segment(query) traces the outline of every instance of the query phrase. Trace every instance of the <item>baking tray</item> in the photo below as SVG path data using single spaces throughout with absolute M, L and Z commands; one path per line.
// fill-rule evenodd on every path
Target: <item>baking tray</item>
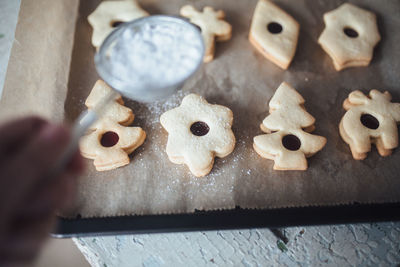
M 400 203 L 380 204 L 366 204 L 352 203 L 354 204 L 325 207 L 310 207 L 256 210 L 242 209 L 238 207 L 234 210 L 214 211 L 199 211 L 189 214 L 163 215 L 132 216 L 110 217 L 103 218 L 71 219 L 58 218 L 56 227 L 51 235 L 57 238 L 64 238 L 94 236 L 170 232 L 198 231 L 232 229 L 251 228 L 276 228 L 280 227 L 335 224 L 392 221 L 400 221 Z
M 371 66 L 367 68 L 354 68 L 338 73 L 333 70 L 331 61 L 315 42 L 323 27 L 321 23 L 322 13 L 340 5 L 343 1 L 280 0 L 276 2 L 299 20 L 302 26 L 298 50 L 291 67 L 286 71 L 279 70 L 264 59 L 250 45 L 247 38 L 252 12 L 257 0 L 237 1 L 234 5 L 226 6 L 226 0 L 199 0 L 193 3 L 199 7 L 209 4 L 226 11 L 228 21 L 233 22 L 234 30 L 233 41 L 218 44 L 216 58 L 197 78 L 206 79 L 225 61 L 237 56 L 257 59 L 243 69 L 258 77 L 262 85 L 256 84 L 247 75 L 241 82 L 241 88 L 254 91 L 263 96 L 248 103 L 249 109 L 245 109 L 235 101 L 241 95 L 234 91 L 224 91 L 232 86 L 230 76 L 240 77 L 237 72 L 231 73 L 220 84 L 216 84 L 205 95 L 209 101 L 227 105 L 241 118 L 243 128 L 250 128 L 247 132 L 241 131 L 236 125 L 234 130 L 238 132 L 238 147 L 233 154 L 243 151 L 244 143 L 251 145 L 244 137 L 259 134 L 258 126 L 267 113 L 267 103 L 280 82 L 287 81 L 300 91 L 306 100 L 306 107 L 317 119 L 317 134 L 330 136 L 327 147 L 310 159 L 310 169 L 306 172 L 276 172 L 271 170 L 272 162 L 260 158 L 251 150 L 246 150 L 246 160 L 245 179 L 240 179 L 237 188 L 246 188 L 250 185 L 269 187 L 274 194 L 265 195 L 263 191 L 248 191 L 236 194 L 237 202 L 222 207 L 217 205 L 209 207 L 191 206 L 180 214 L 160 215 L 142 215 L 118 217 L 107 217 L 86 219 L 76 218 L 76 214 L 69 219 L 58 218 L 58 224 L 52 235 L 56 237 L 201 230 L 324 224 L 400 220 L 400 180 L 398 180 L 400 150 L 396 149 L 391 157 L 383 159 L 374 150 L 366 160 L 355 163 L 346 144 L 338 137 L 337 126 L 343 113 L 340 105 L 351 89 L 373 89 L 390 90 L 396 103 L 400 98 L 398 69 L 400 71 L 398 44 L 400 40 L 397 16 L 400 10 L 400 2 L 387 0 L 382 2 L 354 0 L 349 1 L 376 12 L 383 41 L 377 47 Z M 19 23 L 8 72 L 0 116 L 31 114 L 38 114 L 54 120 L 74 120 L 84 107 L 83 102 L 95 80 L 93 76 L 93 61 L 87 52 L 90 47 L 89 25 L 85 22 L 87 13 L 78 13 L 81 25 L 75 25 L 75 9 L 79 3 L 87 5 L 87 10 L 96 8 L 96 1 L 71 0 L 66 1 L 39 0 L 34 2 L 27 0 L 22 2 Z M 144 8 L 152 14 L 165 13 L 174 16 L 179 8 L 170 6 L 163 2 L 165 9 L 159 9 L 155 1 L 146 0 Z M 223 168 L 230 165 L 237 157 L 233 156 L 217 161 L 212 176 Z M 174 211 L 159 211 L 151 207 L 128 214 L 147 214 L 174 213 Z M 336 195 L 325 194 L 332 184 L 341 186 Z M 31 21 L 32 13 L 41 14 L 44 8 L 54 10 Z M 258 169 L 248 160 L 250 156 L 253 161 L 262 161 L 264 165 Z M 257 115 L 256 122 L 247 123 L 246 114 Z M 237 10 L 247 5 L 247 15 L 239 16 Z M 376 178 L 391 176 L 391 181 L 376 183 Z M 347 178 L 352 181 L 352 175 L 357 175 L 351 188 L 345 184 Z M 324 89 L 323 99 L 315 97 L 315 91 Z M 142 126 L 145 120 L 140 121 L 141 112 L 137 112 L 137 125 Z M 227 92 L 230 97 L 220 102 L 218 97 Z M 167 173 L 163 179 L 174 179 L 178 177 Z M 74 44 L 85 46 L 82 50 L 74 49 Z M 187 87 L 203 85 L 192 81 Z M 294 201 L 284 201 L 288 196 L 295 196 Z M 98 205 L 98 209 L 105 210 L 105 202 Z M 279 192 L 277 185 L 279 181 L 284 185 Z M 337 171 L 330 177 L 328 172 L 332 169 Z M 306 180 L 307 184 L 301 187 L 300 180 Z M 336 160 L 324 161 L 332 155 Z M 104 179 L 112 177 L 111 173 L 106 173 Z M 71 94 L 71 88 L 81 95 Z M 234 49 L 245 45 L 245 50 Z M 70 107 L 79 107 L 72 113 Z M 41 75 L 31 75 L 39 70 Z M 132 160 L 140 158 L 137 153 Z M 136 195 L 148 194 L 138 191 Z M 209 197 L 206 204 L 213 203 Z M 267 209 L 244 209 L 257 207 Z M 208 208 L 219 211 L 204 211 Z M 28 57 L 30 64 L 24 64 Z M 369 192 L 363 189 L 369 185 Z M 316 66 L 322 68 L 314 72 Z M 330 107 L 335 108 L 335 112 L 331 112 Z M 246 170 L 256 170 L 249 174 Z M 122 173 L 117 169 L 114 174 Z M 26 94 L 28 87 L 31 94 Z
M 254 209 L 247 209 L 238 207 L 234 209 L 211 211 L 202 210 L 191 213 L 152 215 L 144 215 L 92 218 L 78 218 L 72 219 L 58 218 L 57 227 L 52 234 L 55 237 L 68 237 L 125 234 L 164 232 L 197 231 L 223 229 L 231 229 L 261 227 L 273 228 L 300 225 L 312 225 L 331 224 L 354 223 L 378 221 L 395 221 L 400 220 L 400 202 L 386 203 L 379 200 L 377 205 L 370 202 L 359 203 L 348 201 L 349 204 L 314 205 L 298 207 L 294 207 L 289 205 L 284 208 Z M 78 69 L 71 72 L 69 87 L 82 86 L 84 79 L 83 70 Z M 76 41 L 87 37 L 87 29 L 80 28 L 76 35 Z M 375 61 L 379 61 L 382 56 L 382 47 L 376 51 Z M 340 92 L 337 99 L 344 99 L 345 93 Z M 78 113 L 66 112 L 73 119 Z M 305 49 L 300 47 L 300 56 L 304 54 Z M 359 69 L 365 73 L 373 69 Z M 394 98 L 398 99 L 398 92 L 394 91 Z M 66 108 L 74 103 L 69 103 L 67 98 Z M 73 58 L 80 58 L 79 55 L 73 54 Z M 304 44 L 304 40 L 300 39 L 300 45 Z M 150 9 L 152 14 L 158 12 Z M 328 58 L 327 65 L 332 64 Z M 373 150 L 374 159 L 377 153 Z M 339 0 L 334 6 L 339 6 Z M 222 46 L 217 43 L 217 49 Z M 340 104 L 342 100 L 334 101 Z M 300 37 L 304 38 L 304 31 Z M 309 100 L 310 95 L 304 97 Z M 83 98 L 77 95 L 76 99 Z M 89 9 L 88 6 L 81 9 Z M 306 35 L 309 29 L 305 29 Z M 341 117 L 342 112 L 337 113 Z M 299 77 L 304 78 L 302 73 Z M 70 97 L 71 102 L 74 97 Z

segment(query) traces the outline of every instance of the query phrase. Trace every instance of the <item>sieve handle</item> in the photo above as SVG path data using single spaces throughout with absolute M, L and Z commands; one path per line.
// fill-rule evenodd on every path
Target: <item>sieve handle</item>
M 81 113 L 74 123 L 72 127 L 71 138 L 64 151 L 51 170 L 49 174 L 50 177 L 55 177 L 62 173 L 78 149 L 79 145 L 79 141 L 81 137 L 85 135 L 90 126 L 100 118 L 103 114 L 107 107 L 110 102 L 118 96 L 118 93 L 112 90 L 98 103 L 97 103 L 93 109 L 89 109 Z

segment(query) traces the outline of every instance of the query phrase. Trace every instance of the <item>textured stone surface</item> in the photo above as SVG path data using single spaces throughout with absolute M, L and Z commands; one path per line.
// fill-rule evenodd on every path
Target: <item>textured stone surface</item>
M 131 235 L 90 238 L 76 238 L 74 242 L 93 266 L 144 266 L 148 267 L 163 266 L 263 266 L 271 265 L 292 266 L 397 266 L 400 262 L 400 223 L 380 223 L 378 224 L 340 225 L 332 226 L 306 227 L 293 227 L 282 230 L 289 240 L 286 245 L 267 229 L 261 229 L 183 233 Z

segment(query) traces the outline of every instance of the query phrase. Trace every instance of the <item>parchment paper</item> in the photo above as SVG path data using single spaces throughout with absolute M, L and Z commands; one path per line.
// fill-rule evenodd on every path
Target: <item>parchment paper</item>
M 199 0 L 195 1 L 173 0 L 142 0 L 141 5 L 152 14 L 168 14 L 177 15 L 181 6 L 190 2 L 198 8 L 208 5 L 226 11 L 227 21 L 233 25 L 233 35 L 230 41 L 217 44 L 216 59 L 210 63 L 205 64 L 195 76 L 186 83 L 182 90 L 166 101 L 146 105 L 127 100 L 126 105 L 134 110 L 136 117 L 133 125 L 142 127 L 147 133 L 146 142 L 131 156 L 132 160 L 128 166 L 108 172 L 96 172 L 91 161 L 87 160 L 88 172 L 79 179 L 79 190 L 72 211 L 65 212 L 65 216 L 75 216 L 80 213 L 83 217 L 137 214 L 149 214 L 191 212 L 197 209 L 211 210 L 233 208 L 237 206 L 244 208 L 271 208 L 318 205 L 333 205 L 358 202 L 365 203 L 400 202 L 400 148 L 396 149 L 391 157 L 381 158 L 374 148 L 365 161 L 353 161 L 349 148 L 339 136 L 338 125 L 344 113 L 342 102 L 352 90 L 360 89 L 367 93 L 370 89 L 389 90 L 395 102 L 400 102 L 400 51 L 397 46 L 400 42 L 399 25 L 400 4 L 397 0 L 377 1 L 372 0 L 348 1 L 376 13 L 382 40 L 375 49 L 373 61 L 369 67 L 347 69 L 340 72 L 335 71 L 331 60 L 316 42 L 324 27 L 322 14 L 337 7 L 344 1 L 282 0 L 275 2 L 293 16 L 302 25 L 297 52 L 288 71 L 281 70 L 266 59 L 252 47 L 248 40 L 248 34 L 256 0 Z M 76 9 L 72 6 L 78 1 L 64 1 L 40 0 L 23 2 L 5 89 L 5 95 L 0 106 L 1 116 L 10 109 L 34 111 L 51 118 L 72 121 L 85 108 L 84 101 L 98 78 L 93 65 L 94 48 L 90 45 L 91 29 L 86 18 L 98 4 L 97 0 L 81 0 L 75 27 Z M 235 152 L 223 159 L 216 159 L 213 170 L 205 178 L 197 178 L 190 174 L 186 166 L 173 164 L 168 160 L 165 150 L 167 135 L 159 123 L 159 116 L 165 111 L 179 105 L 182 98 L 190 92 L 195 92 L 204 96 L 209 102 L 221 104 L 231 108 L 234 114 L 233 128 L 237 141 Z M 282 81 L 287 81 L 298 90 L 306 100 L 305 108 L 316 118 L 316 134 L 327 137 L 328 142 L 324 149 L 309 159 L 309 168 L 306 172 L 294 171 L 272 171 L 273 161 L 261 158 L 252 148 L 253 137 L 262 133 L 258 126 L 268 114 L 268 103 L 276 89 Z M 38 6 L 47 4 L 58 11 L 56 20 L 48 15 L 42 18 L 42 9 Z M 33 35 L 31 23 L 36 27 Z M 75 37 L 70 35 L 75 29 Z M 40 24 L 35 19 L 45 22 Z

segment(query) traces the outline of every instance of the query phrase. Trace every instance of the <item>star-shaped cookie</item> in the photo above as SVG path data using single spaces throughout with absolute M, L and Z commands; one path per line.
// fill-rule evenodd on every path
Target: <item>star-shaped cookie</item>
M 168 133 L 168 140 L 166 150 L 169 158 L 173 163 L 180 164 L 186 164 L 194 175 L 198 177 L 207 175 L 211 170 L 213 166 L 215 156 L 220 157 L 225 157 L 231 153 L 235 146 L 235 137 L 231 129 L 233 118 L 232 112 L 229 108 L 219 105 L 210 104 L 201 96 L 194 94 L 190 94 L 183 99 L 180 106 L 168 111 L 161 115 L 160 120 L 162 125 Z

